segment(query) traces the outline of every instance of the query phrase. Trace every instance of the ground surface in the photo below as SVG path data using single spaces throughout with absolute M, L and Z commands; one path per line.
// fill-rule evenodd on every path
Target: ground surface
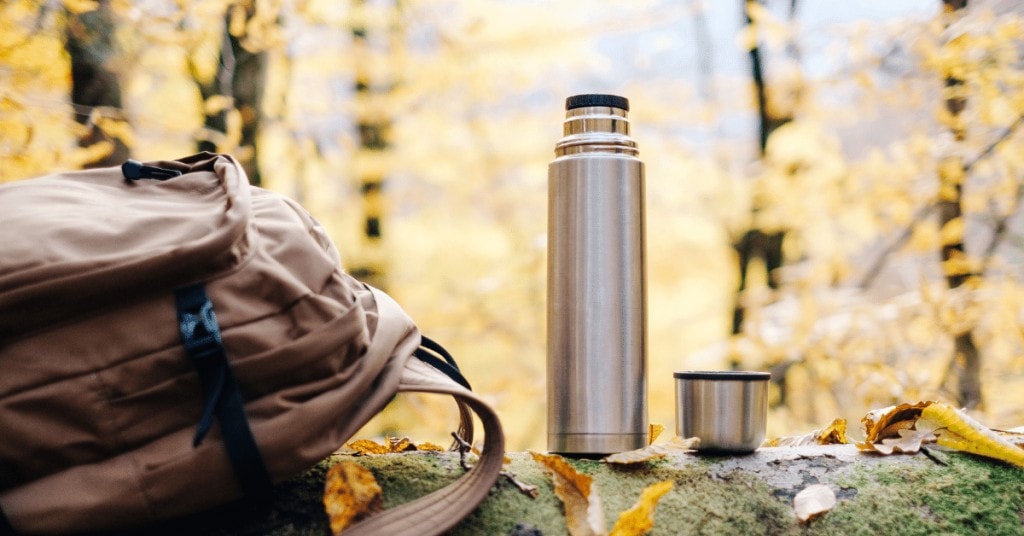
M 860 453 L 851 445 L 763 448 L 751 455 L 714 457 L 680 453 L 625 469 L 594 461 L 574 460 L 576 469 L 595 478 L 609 528 L 620 512 L 631 507 L 644 487 L 659 480 L 673 480 L 676 487 L 659 501 L 652 534 L 900 534 L 1024 534 L 1024 470 L 961 453 L 933 451 L 931 458 L 921 454 L 884 457 Z M 329 461 L 279 486 L 272 505 L 242 503 L 165 525 L 161 532 L 199 534 L 282 534 L 330 534 L 321 501 L 325 468 L 333 462 Z M 456 535 L 566 535 L 564 511 L 548 477 L 528 453 L 513 453 L 508 468 L 522 481 L 540 487 L 537 499 L 527 497 L 506 481 L 500 481 L 487 500 L 452 532 Z M 337 458 L 359 462 L 373 471 L 384 492 L 385 508 L 401 504 L 447 484 L 463 473 L 456 453 L 414 452 L 376 456 L 344 456 Z M 814 483 L 827 484 L 839 500 L 834 510 L 805 524 L 798 522 L 791 503 L 797 492 Z

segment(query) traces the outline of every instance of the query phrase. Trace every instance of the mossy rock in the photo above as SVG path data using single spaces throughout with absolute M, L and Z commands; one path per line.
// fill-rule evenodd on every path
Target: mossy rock
M 1024 534 L 1024 470 L 966 454 L 950 452 L 885 457 L 857 452 L 853 445 L 764 448 L 748 456 L 704 456 L 680 454 L 624 468 L 590 460 L 571 460 L 577 470 L 593 477 L 600 494 L 608 526 L 635 502 L 643 488 L 657 481 L 672 480 L 676 486 L 658 502 L 652 535 L 719 534 L 901 534 Z M 339 460 L 355 461 L 372 470 L 383 490 L 386 509 L 409 501 L 455 481 L 463 472 L 457 453 L 414 452 L 375 456 L 336 456 L 278 487 L 272 505 L 239 503 L 162 526 L 167 533 L 220 534 L 322 535 L 330 533 L 321 501 L 325 469 Z M 451 532 L 455 536 L 516 534 L 521 536 L 566 534 L 564 511 L 549 478 L 528 453 L 511 453 L 508 468 L 520 481 L 539 487 L 538 497 L 531 499 L 502 478 L 482 505 Z M 792 499 L 802 488 L 815 483 L 827 484 L 839 500 L 834 510 L 801 524 L 793 512 Z

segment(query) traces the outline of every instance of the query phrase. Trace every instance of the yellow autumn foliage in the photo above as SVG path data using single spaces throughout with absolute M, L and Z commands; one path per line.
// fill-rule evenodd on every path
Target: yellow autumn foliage
M 197 139 L 209 139 L 228 152 L 238 150 L 242 117 L 227 97 L 203 101 L 195 84 L 215 77 L 227 13 L 230 33 L 268 54 L 259 143 L 264 186 L 298 199 L 330 230 L 348 267 L 360 262 L 382 268 L 388 288 L 426 333 L 448 346 L 475 387 L 503 416 L 511 450 L 543 448 L 545 433 L 544 345 L 546 166 L 561 130 L 562 98 L 593 89 L 629 96 L 633 129 L 648 170 L 649 411 L 652 422 L 675 422 L 672 371 L 684 368 L 749 368 L 786 370 L 786 384 L 774 384 L 769 435 L 781 436 L 907 399 L 939 399 L 951 355 L 951 335 L 970 330 L 983 352 L 984 413 L 998 427 L 1024 423 L 1023 286 L 1010 229 L 989 249 L 997 224 L 1019 212 L 1024 152 L 1024 80 L 1019 53 L 1024 27 L 1020 13 L 972 10 L 947 31 L 939 18 L 842 23 L 821 34 L 754 2 L 754 28 L 735 28 L 708 46 L 712 71 L 693 78 L 663 70 L 693 51 L 689 30 L 710 5 L 599 1 L 584 13 L 569 0 L 532 4 L 465 0 L 368 3 L 358 9 L 343 1 L 255 2 L 253 17 L 234 1 L 168 1 L 150 12 L 122 0 L 113 1 L 126 122 L 97 116 L 101 129 L 129 144 L 135 158 L 174 158 L 194 151 Z M 70 64 L 62 43 L 67 21 L 93 10 L 96 2 L 73 0 L 44 11 L 42 0 L 11 0 L 0 5 L 0 183 L 76 167 L 112 149 L 106 142 L 80 148 L 70 98 Z M 728 337 L 737 274 L 732 243 L 752 226 L 784 233 L 785 268 L 774 274 L 750 273 L 755 286 L 740 298 L 749 306 L 743 334 Z M 458 419 L 444 403 L 406 396 L 357 437 L 406 435 L 442 441 Z M 713 69 L 741 61 L 756 41 L 765 52 L 771 111 L 789 110 L 794 120 L 773 133 L 764 160 L 757 158 L 749 75 L 740 68 Z M 813 64 L 831 67 L 826 72 L 806 73 L 785 58 L 787 44 L 811 37 L 823 40 Z M 387 151 L 360 154 L 357 116 L 389 125 Z M 965 215 L 939 228 L 933 204 L 960 199 Z M 382 239 L 372 243 L 364 235 L 366 209 L 382 213 Z M 228 132 L 211 134 L 202 128 L 205 114 L 227 111 Z M 939 263 L 938 249 L 961 236 L 969 254 Z M 385 176 L 385 188 L 375 197 L 363 198 L 360 176 Z M 358 100 L 351 89 L 359 79 L 389 90 Z M 944 275 L 982 274 L 960 289 L 949 290 Z M 356 46 L 351 29 L 358 24 L 375 34 L 372 44 Z M 965 97 L 967 108 L 952 115 L 944 104 L 949 97 Z M 948 76 L 962 78 L 962 85 L 943 91 Z M 953 141 L 950 130 L 963 130 L 964 140 Z

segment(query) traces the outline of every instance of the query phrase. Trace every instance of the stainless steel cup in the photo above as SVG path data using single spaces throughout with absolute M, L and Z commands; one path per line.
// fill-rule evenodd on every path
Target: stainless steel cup
M 687 371 L 674 373 L 676 388 L 676 434 L 683 438 L 698 437 L 702 440 L 697 450 L 742 453 L 754 452 L 764 439 L 766 427 L 768 382 L 771 376 L 769 372 L 735 371 Z
M 644 167 L 635 141 L 629 136 L 628 100 L 616 95 L 588 94 L 567 98 L 563 136 L 555 146 L 556 159 L 549 165 L 548 285 L 547 338 L 548 451 L 579 455 L 599 455 L 636 449 L 646 445 L 648 432 L 646 378 L 646 297 L 644 235 Z

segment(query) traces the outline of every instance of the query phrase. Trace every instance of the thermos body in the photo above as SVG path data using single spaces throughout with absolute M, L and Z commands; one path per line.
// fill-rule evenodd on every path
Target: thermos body
M 613 100 L 591 100 L 568 110 L 564 137 L 556 148 L 556 158 L 549 166 L 548 234 L 547 375 L 548 407 L 548 451 L 571 454 L 602 454 L 642 448 L 647 441 L 646 366 L 645 200 L 644 166 L 637 156 L 636 144 L 628 137 L 627 104 L 621 107 L 602 105 L 626 103 L 621 97 L 599 96 Z

